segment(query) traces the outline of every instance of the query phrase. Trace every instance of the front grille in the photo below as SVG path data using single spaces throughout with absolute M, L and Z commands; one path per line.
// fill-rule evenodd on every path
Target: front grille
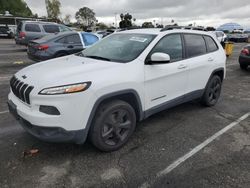
M 14 76 L 13 76 L 10 81 L 10 86 L 12 91 L 16 97 L 17 97 L 24 102 L 28 104 L 30 104 L 30 96 L 29 96 L 34 87 L 32 86 L 28 86 L 30 85 L 26 84 L 20 80 L 18 79 Z

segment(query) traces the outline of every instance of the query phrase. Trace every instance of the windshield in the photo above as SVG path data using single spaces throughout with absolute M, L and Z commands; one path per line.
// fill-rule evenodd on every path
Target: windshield
M 104 60 L 124 63 L 129 62 L 133 60 L 138 57 L 156 36 L 157 35 L 143 34 L 125 34 L 119 33 L 121 34 L 114 34 L 104 39 L 92 46 L 82 51 L 80 55 L 91 58 Z

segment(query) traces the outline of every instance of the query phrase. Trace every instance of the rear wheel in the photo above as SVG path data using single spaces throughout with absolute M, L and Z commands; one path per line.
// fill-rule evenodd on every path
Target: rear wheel
M 214 75 L 209 81 L 206 88 L 202 98 L 201 101 L 203 105 L 208 106 L 214 106 L 217 102 L 220 96 L 221 91 L 221 87 L 222 83 L 221 79 L 218 75 Z
M 113 151 L 117 150 L 123 146 L 128 140 L 134 131 L 136 124 L 136 115 L 134 109 L 127 103 L 120 100 L 116 100 L 111 102 L 101 105 L 97 111 L 96 115 L 90 130 L 90 139 L 93 145 L 102 151 Z
M 240 68 L 244 70 L 246 70 L 248 66 L 247 64 L 240 64 Z

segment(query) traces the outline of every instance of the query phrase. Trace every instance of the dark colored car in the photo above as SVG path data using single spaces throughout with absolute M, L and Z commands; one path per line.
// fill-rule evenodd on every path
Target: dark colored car
M 8 26 L 0 26 L 0 37 L 4 37 L 13 38 L 14 36 L 13 32 L 10 30 Z
M 49 59 L 59 57 L 76 53 L 82 51 L 82 50 L 98 41 L 99 41 L 99 37 L 96 35 L 91 33 L 81 32 L 64 32 L 62 33 L 52 34 L 44 37 L 40 39 L 31 41 L 29 42 L 27 52 L 29 58 L 36 61 L 48 60 Z
M 55 23 L 49 22 L 31 21 L 22 21 L 18 24 L 15 38 L 16 44 L 23 45 L 28 45 L 28 43 L 29 41 L 41 38 L 52 33 L 56 33 L 68 31 L 71 31 L 71 29 L 63 25 Z
M 247 67 L 250 66 L 250 45 L 248 45 L 244 47 L 241 52 L 239 58 L 239 62 L 241 69 L 247 70 L 245 69 L 249 68 Z

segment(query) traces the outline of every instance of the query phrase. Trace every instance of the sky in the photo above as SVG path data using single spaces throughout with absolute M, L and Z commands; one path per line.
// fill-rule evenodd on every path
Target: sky
M 170 24 L 172 20 L 180 25 L 194 24 L 197 25 L 218 27 L 222 24 L 230 22 L 236 22 L 246 28 L 250 28 L 250 0 L 60 0 L 61 4 L 61 17 L 64 18 L 66 14 L 70 14 L 73 22 L 74 20 L 74 16 L 78 9 L 87 6 L 95 12 L 98 21 L 110 25 L 120 22 L 120 13 L 125 13 L 129 12 L 136 20 L 135 24 L 140 25 L 145 21 L 149 21 L 165 25 Z M 46 16 L 45 0 L 25 0 L 25 1 L 31 9 L 33 13 L 36 13 L 40 16 Z

